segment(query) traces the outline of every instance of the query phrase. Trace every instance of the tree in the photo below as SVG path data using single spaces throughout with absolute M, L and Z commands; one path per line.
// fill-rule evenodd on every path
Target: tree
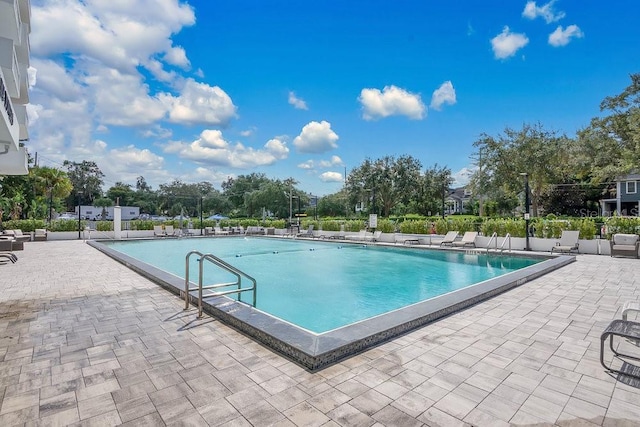
M 443 203 L 444 199 L 448 193 L 453 180 L 450 169 L 446 167 L 439 167 L 437 164 L 426 170 L 422 176 L 417 187 L 416 195 L 414 201 L 418 213 L 425 215 L 433 215 L 437 213 L 443 213 Z
M 44 166 L 30 168 L 30 175 L 33 179 L 35 190 L 35 200 L 37 203 L 35 209 L 39 203 L 48 204 L 48 211 L 47 218 L 51 221 L 53 208 L 59 208 L 61 201 L 68 197 L 72 193 L 73 186 L 67 174 L 63 171 L 55 168 Z
M 379 204 L 382 208 L 381 216 L 388 216 L 394 207 L 399 203 L 408 203 L 414 195 L 419 182 L 421 163 L 411 156 L 405 155 L 396 159 L 394 156 L 386 156 L 374 161 L 367 159 L 359 166 L 352 171 L 347 178 L 346 186 L 350 203 L 354 205 L 359 202 L 368 201 L 367 205 L 372 213 L 378 213 L 377 208 Z
M 120 206 L 132 206 L 136 198 L 136 194 L 133 190 L 131 185 L 120 182 L 117 182 L 115 185 L 108 189 L 105 196 L 113 202 L 118 201 Z
M 67 206 L 71 207 L 77 204 L 91 205 L 95 199 L 101 197 L 102 193 L 102 188 L 104 175 L 95 162 L 91 161 L 74 162 L 65 160 L 62 165 L 68 169 L 68 176 L 73 186 L 73 193 L 67 199 Z
M 486 185 L 490 194 L 507 196 L 524 193 L 524 181 L 522 175 L 527 173 L 530 187 L 532 211 L 535 217 L 538 213 L 544 196 L 552 184 L 562 181 L 565 176 L 572 174 L 568 169 L 570 148 L 571 144 L 569 139 L 564 136 L 557 136 L 555 132 L 545 130 L 540 123 L 532 126 L 525 124 L 521 130 L 517 131 L 507 127 L 499 137 L 494 137 L 484 134 L 473 144 L 482 152 L 485 169 L 481 178 Z M 476 180 L 481 179 L 476 176 Z
M 229 177 L 226 181 L 222 183 L 222 187 L 223 193 L 231 202 L 240 215 L 247 215 L 247 210 L 245 204 L 245 194 L 260 189 L 260 187 L 270 181 L 265 174 L 259 173 L 252 173 L 248 175 L 241 175 L 235 178 Z
M 600 103 L 600 111 L 609 112 L 607 116 L 593 118 L 589 126 L 578 133 L 578 143 L 574 156 L 583 176 L 590 179 L 592 183 L 597 183 L 610 181 L 621 175 L 640 170 L 640 73 L 630 75 L 631 84 L 618 95 L 607 97 Z
M 102 209 L 101 214 L 101 219 L 106 221 L 107 217 L 107 207 L 113 206 L 113 200 L 105 197 L 106 198 L 100 198 L 96 199 L 93 203 L 94 206 L 103 208 Z

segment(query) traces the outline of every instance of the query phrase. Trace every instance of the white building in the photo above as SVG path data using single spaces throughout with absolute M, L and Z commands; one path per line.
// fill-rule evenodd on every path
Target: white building
M 0 171 L 0 175 L 28 175 L 27 155 L 25 147 L 21 145 L 21 141 L 26 141 L 28 137 L 28 125 L 26 107 L 29 101 L 27 72 L 29 65 L 30 49 L 29 45 L 30 23 L 30 0 L 0 0 Z

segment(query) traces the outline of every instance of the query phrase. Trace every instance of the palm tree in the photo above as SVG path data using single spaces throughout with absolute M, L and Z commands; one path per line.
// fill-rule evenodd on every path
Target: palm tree
M 48 197 L 49 207 L 48 221 L 50 222 L 52 218 L 52 211 L 54 198 L 66 198 L 71 192 L 73 188 L 72 184 L 68 177 L 67 173 L 58 169 L 44 166 L 42 167 L 36 167 L 31 169 L 31 173 L 35 176 L 35 184 L 38 193 Z

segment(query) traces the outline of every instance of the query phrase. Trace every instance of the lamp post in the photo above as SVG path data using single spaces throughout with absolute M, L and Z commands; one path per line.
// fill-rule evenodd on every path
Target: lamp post
M 529 186 L 528 173 L 520 173 L 521 176 L 524 176 L 525 194 L 525 212 L 524 216 L 525 222 L 525 250 L 530 252 L 529 235 L 529 230 L 530 212 L 529 208 L 530 204 L 529 191 Z
M 78 195 L 78 239 L 81 239 L 81 193 L 76 194 Z

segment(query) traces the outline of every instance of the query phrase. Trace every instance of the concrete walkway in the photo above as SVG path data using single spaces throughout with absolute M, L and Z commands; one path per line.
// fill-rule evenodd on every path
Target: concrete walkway
M 572 265 L 313 374 L 210 317 L 197 321 L 193 310 L 184 313 L 182 301 L 80 241 L 27 242 L 16 264 L 0 265 L 0 426 L 29 425 L 127 425 L 332 426 L 505 425 L 611 426 L 640 425 L 640 385 L 628 377 L 611 377 L 599 363 L 599 336 L 611 319 L 619 318 L 625 300 L 640 300 L 640 261 L 582 254 Z

